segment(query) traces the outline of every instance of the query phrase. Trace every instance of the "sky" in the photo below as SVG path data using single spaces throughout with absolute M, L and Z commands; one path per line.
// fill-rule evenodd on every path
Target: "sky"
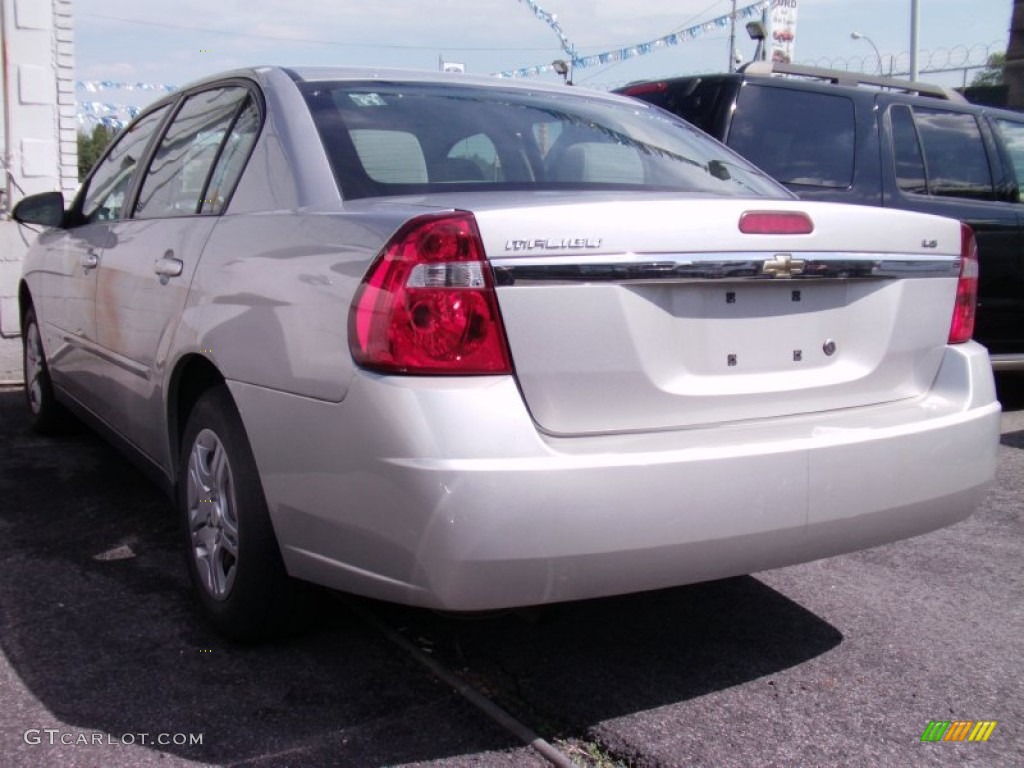
M 541 65 L 565 57 L 556 32 L 531 9 L 533 5 L 552 15 L 580 56 L 621 50 L 729 15 L 733 0 L 340 0 L 75 0 L 76 78 L 81 81 L 137 82 L 178 86 L 219 71 L 256 64 L 336 64 L 437 70 L 439 58 L 465 64 L 468 73 L 489 74 Z M 880 52 L 886 70 L 894 56 L 897 70 L 908 69 L 912 0 L 798 0 L 795 62 L 874 72 L 878 63 L 870 42 L 851 39 L 851 31 L 868 36 Z M 989 53 L 1005 51 L 1013 0 L 920 0 L 919 70 L 983 62 Z M 727 70 L 729 59 L 729 25 L 688 41 L 619 63 L 576 69 L 575 85 L 607 90 L 637 79 Z M 89 93 L 79 89 L 79 100 L 142 106 L 159 93 L 105 89 Z M 962 72 L 921 74 L 921 80 L 955 86 L 964 84 Z M 752 58 L 755 48 L 740 22 L 735 45 L 745 60 Z M 539 76 L 540 80 L 558 79 L 553 73 Z M 755 0 L 736 0 L 739 9 Z

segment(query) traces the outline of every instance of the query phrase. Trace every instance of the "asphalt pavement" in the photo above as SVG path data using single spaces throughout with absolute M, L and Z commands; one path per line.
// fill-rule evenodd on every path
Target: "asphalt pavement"
M 252 648 L 223 642 L 199 620 L 192 605 L 171 506 L 132 466 L 88 430 L 46 440 L 28 431 L 20 388 L 0 389 L 0 766 L 430 766 L 437 768 L 540 766 L 544 761 L 397 647 L 372 624 L 383 623 L 583 765 L 600 766 L 1024 766 L 1024 394 L 1016 382 L 1003 388 L 1004 412 L 999 474 L 982 508 L 966 522 L 925 536 L 868 551 L 751 576 L 657 592 L 494 616 L 454 617 L 375 602 L 322 595 L 311 625 L 286 642 Z M 998 721 L 987 743 L 922 743 L 920 736 L 931 721 Z

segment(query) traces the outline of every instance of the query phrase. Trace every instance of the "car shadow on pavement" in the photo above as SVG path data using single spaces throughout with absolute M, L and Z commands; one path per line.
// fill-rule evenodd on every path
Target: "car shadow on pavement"
M 1018 372 L 1004 372 L 996 376 L 997 395 L 1004 412 L 1016 411 L 1024 409 L 1024 373 Z
M 63 727 L 109 734 L 203 734 L 202 745 L 162 745 L 153 749 L 187 759 L 221 764 L 370 766 L 422 761 L 514 749 L 522 746 L 387 642 L 340 601 L 323 600 L 317 624 L 288 642 L 249 648 L 222 641 L 199 620 L 192 603 L 170 502 L 129 463 L 89 431 L 62 438 L 42 438 L 29 431 L 20 389 L 0 392 L 0 648 L 25 689 L 0 691 L 0 699 L 15 702 L 5 714 L 6 731 Z M 579 735 L 600 721 L 696 697 L 801 664 L 836 647 L 843 639 L 835 628 L 755 579 L 745 577 L 701 585 L 482 618 L 455 617 L 363 600 L 357 602 L 505 705 L 548 738 Z
M 826 653 L 841 644 L 842 636 L 837 629 L 755 578 L 741 577 L 660 591 L 560 605 L 477 620 L 376 603 L 373 610 L 403 635 L 486 691 L 506 707 L 549 734 L 581 736 L 603 721 L 677 703 L 775 674 Z

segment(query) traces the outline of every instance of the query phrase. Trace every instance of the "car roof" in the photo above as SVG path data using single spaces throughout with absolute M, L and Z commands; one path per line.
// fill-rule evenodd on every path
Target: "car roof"
M 963 95 L 948 87 L 893 77 L 878 76 L 851 71 L 758 61 L 745 64 L 737 72 L 678 76 L 636 81 L 616 90 L 621 93 L 632 87 L 653 82 L 662 82 L 671 85 L 695 81 L 768 82 L 784 86 L 823 91 L 839 91 L 851 94 L 857 93 L 866 94 L 863 98 L 872 98 L 879 93 L 896 93 L 914 98 L 936 99 L 959 105 L 972 105 Z
M 339 66 L 295 66 L 266 65 L 236 69 L 211 75 L 186 84 L 179 90 L 188 90 L 233 78 L 245 78 L 254 80 L 264 86 L 283 76 L 295 82 L 373 81 L 447 85 L 462 85 L 506 90 L 510 89 L 557 95 L 573 95 L 617 102 L 621 102 L 624 97 L 608 92 L 526 79 L 421 70 L 375 67 Z

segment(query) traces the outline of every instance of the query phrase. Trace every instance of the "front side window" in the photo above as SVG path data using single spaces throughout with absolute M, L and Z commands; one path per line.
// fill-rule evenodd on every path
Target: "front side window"
M 241 87 L 228 87 L 198 93 L 188 97 L 171 123 L 156 153 L 143 181 L 135 211 L 135 218 L 143 219 L 197 214 L 208 204 L 204 194 L 211 169 L 218 158 L 226 136 L 236 117 L 242 104 L 248 97 L 248 91 Z M 211 200 L 209 211 L 215 207 Z
M 154 133 L 161 123 L 168 108 L 163 107 L 138 120 L 123 133 L 89 179 L 82 205 L 82 213 L 87 221 L 107 221 L 120 219 L 124 214 L 125 199 L 130 190 L 136 169 Z
M 853 101 L 844 96 L 745 83 L 738 96 L 730 130 L 726 142 L 730 147 L 775 178 L 786 184 L 831 188 L 845 188 L 852 185 L 855 155 L 855 113 Z
M 345 198 L 424 193 L 463 187 L 478 190 L 575 189 L 619 189 L 683 191 L 709 195 L 789 197 L 787 192 L 746 162 L 682 121 L 656 109 L 570 93 L 530 92 L 514 89 L 395 83 L 313 82 L 300 85 Z

